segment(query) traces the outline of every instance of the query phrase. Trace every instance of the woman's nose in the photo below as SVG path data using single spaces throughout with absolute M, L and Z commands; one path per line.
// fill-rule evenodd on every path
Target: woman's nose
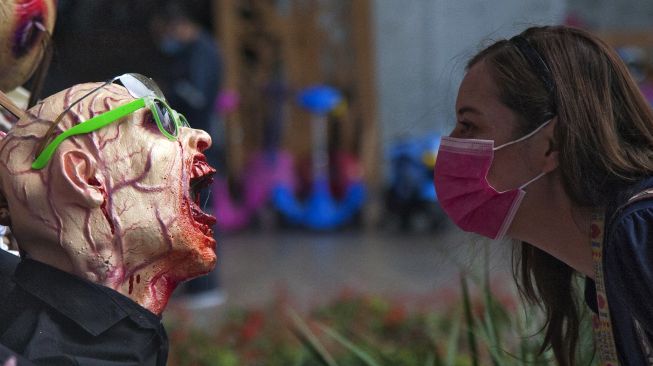
M 198 151 L 198 152 L 202 152 L 206 150 L 211 146 L 212 142 L 210 135 L 206 132 L 202 130 L 190 128 L 184 128 L 187 142 L 189 147 Z

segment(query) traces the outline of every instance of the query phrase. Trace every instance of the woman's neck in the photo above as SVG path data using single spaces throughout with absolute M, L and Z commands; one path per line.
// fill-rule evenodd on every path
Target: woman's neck
M 591 209 L 578 207 L 573 204 L 561 184 L 558 176 L 549 176 L 549 182 L 542 182 L 538 186 L 533 185 L 533 191 L 528 190 L 523 202 L 508 233 L 511 238 L 529 243 L 559 259 L 577 271 L 591 278 L 594 277 L 593 265 L 590 241 L 590 219 Z

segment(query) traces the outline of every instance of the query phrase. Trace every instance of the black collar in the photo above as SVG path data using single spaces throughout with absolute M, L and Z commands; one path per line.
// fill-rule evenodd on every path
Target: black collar
M 20 260 L 20 258 L 4 250 L 0 249 L 0 300 L 6 297 L 14 286 L 13 275 L 18 264 Z
M 29 259 L 22 259 L 18 265 L 14 275 L 16 284 L 49 306 L 76 323 L 90 334 L 97 336 L 127 317 L 143 328 L 154 329 L 161 327 L 161 319 L 129 298 L 110 288 L 90 282 L 79 277 L 37 261 Z
M 9 277 L 15 272 L 16 267 L 20 260 L 20 258 L 4 250 L 0 250 L 0 276 L 5 276 Z

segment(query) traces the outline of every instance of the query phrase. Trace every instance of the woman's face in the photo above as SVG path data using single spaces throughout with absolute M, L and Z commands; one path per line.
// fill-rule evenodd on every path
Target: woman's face
M 456 103 L 456 125 L 450 136 L 458 138 L 494 140 L 495 147 L 522 137 L 518 122 L 518 116 L 500 101 L 498 88 L 491 76 L 487 65 L 482 60 L 469 69 L 460 86 Z M 538 138 L 537 134 L 531 138 L 495 151 L 493 162 L 487 177 L 489 182 L 496 190 L 501 191 L 517 188 L 542 172 L 536 168 L 540 164 L 534 164 L 534 152 L 530 149 L 533 140 Z

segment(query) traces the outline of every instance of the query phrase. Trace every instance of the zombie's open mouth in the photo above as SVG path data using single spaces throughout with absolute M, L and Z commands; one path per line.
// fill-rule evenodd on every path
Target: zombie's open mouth
M 197 228 L 205 235 L 209 237 L 213 236 L 212 226 L 216 223 L 216 218 L 202 211 L 201 207 L 200 198 L 202 190 L 210 187 L 213 181 L 213 176 L 216 171 L 206 163 L 206 157 L 202 154 L 198 154 L 193 159 L 188 192 L 190 204 L 191 214 Z

